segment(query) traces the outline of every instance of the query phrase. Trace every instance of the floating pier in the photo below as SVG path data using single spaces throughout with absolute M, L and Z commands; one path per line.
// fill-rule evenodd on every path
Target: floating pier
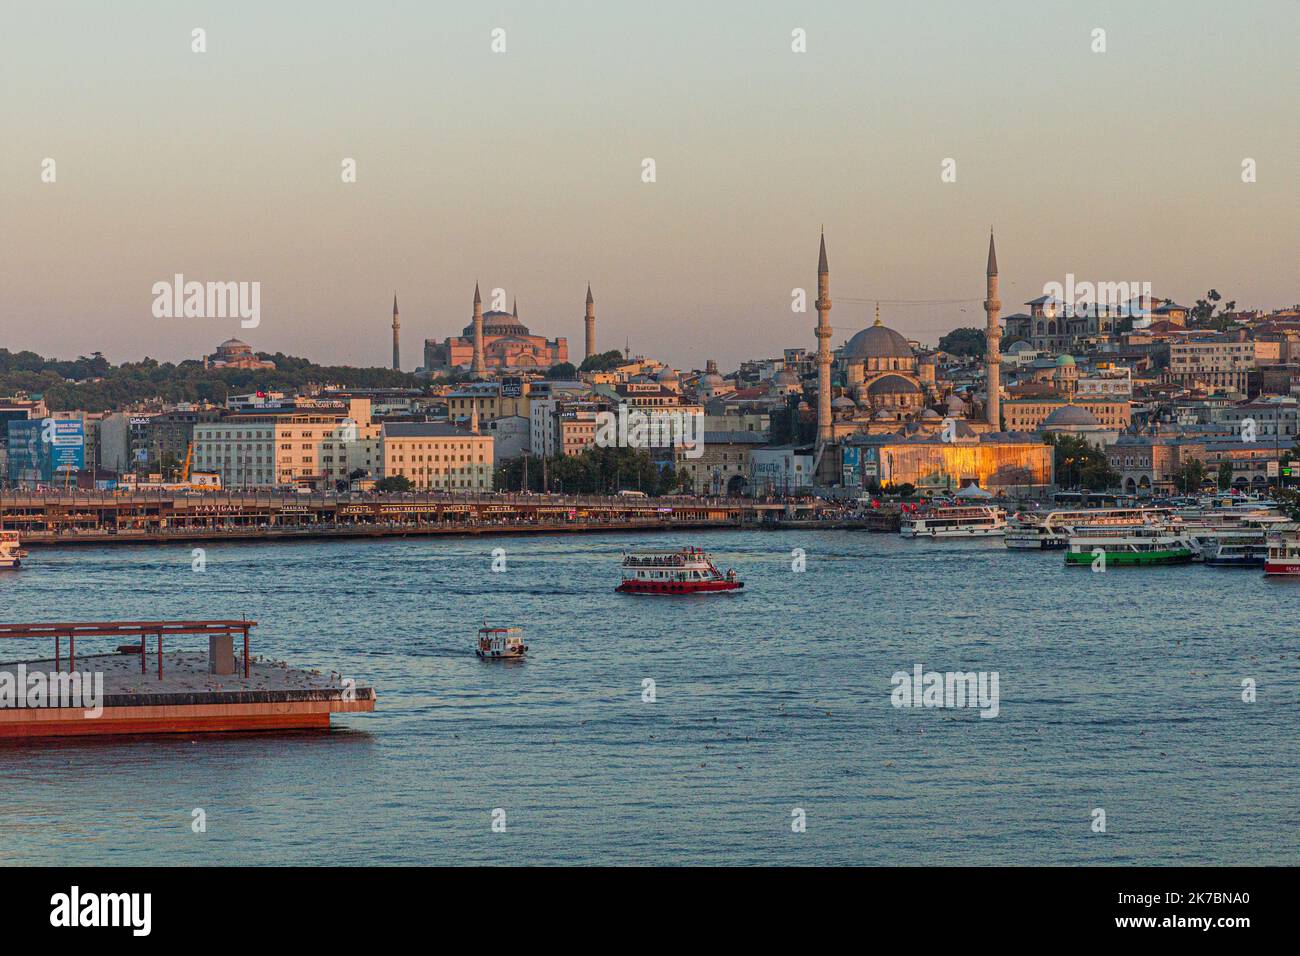
M 204 620 L 194 621 L 74 622 L 35 624 L 0 624 L 0 641 L 53 641 L 53 657 L 0 662 L 0 738 L 328 729 L 333 713 L 374 711 L 376 691 L 340 677 L 292 668 L 285 663 L 251 658 L 249 634 L 255 620 Z M 88 639 L 114 638 L 114 651 L 85 654 Z M 207 652 L 180 649 L 181 638 L 208 637 Z M 5 652 L 15 645 L 0 643 Z

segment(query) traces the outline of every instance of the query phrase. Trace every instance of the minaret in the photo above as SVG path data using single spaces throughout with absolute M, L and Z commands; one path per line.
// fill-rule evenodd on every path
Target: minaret
M 471 368 L 473 374 L 483 375 L 487 373 L 484 358 L 482 302 L 478 283 L 476 282 L 473 304 L 473 358 Z
M 1001 304 L 998 298 L 998 271 L 993 234 L 991 229 L 986 274 L 986 299 L 983 304 L 987 316 L 986 351 L 987 421 L 995 431 L 1001 430 L 1000 411 L 1000 344 L 1001 330 L 999 319 Z
M 829 320 L 829 313 L 832 307 L 829 291 L 829 272 L 823 231 L 820 246 L 817 285 L 818 293 L 815 305 L 818 315 L 816 330 L 818 375 L 817 444 L 819 448 L 832 440 L 831 397 L 831 366 L 832 360 L 829 342 L 833 333 Z
M 400 320 L 396 292 L 394 296 L 392 324 L 392 329 L 393 339 L 392 343 L 393 351 L 392 366 L 393 370 L 400 370 Z
M 595 335 L 595 319 L 594 300 L 589 282 L 586 296 L 585 311 L 585 350 L 584 358 L 589 358 L 596 354 Z

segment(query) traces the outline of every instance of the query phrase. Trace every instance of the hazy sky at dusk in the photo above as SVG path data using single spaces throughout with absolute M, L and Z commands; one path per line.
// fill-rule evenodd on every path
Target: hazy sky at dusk
M 1150 281 L 1156 293 L 1190 304 L 1211 285 L 1246 308 L 1300 301 L 1300 218 L 1300 2 L 906 2 L 148 3 L 5 3 L 0 30 L 0 346 L 71 358 L 99 348 L 112 360 L 198 357 L 232 334 L 261 349 L 356 365 L 388 364 L 392 290 L 403 308 L 403 367 L 421 365 L 423 340 L 455 334 L 468 322 L 475 279 L 519 297 L 521 318 L 535 333 L 565 337 L 580 360 L 584 289 L 593 283 L 601 348 L 624 346 L 688 368 L 814 346 L 813 316 L 790 313 L 791 288 L 814 288 L 818 225 L 826 223 L 837 344 L 871 321 L 870 299 L 973 299 L 967 306 L 881 306 L 886 324 L 929 343 L 954 326 L 979 324 L 987 230 L 996 224 L 1005 313 L 1071 271 L 1080 279 Z M 189 279 L 262 282 L 262 326 L 245 332 L 234 319 L 154 319 L 150 286 L 180 271 Z M 190 52 L 191 28 L 206 28 L 208 53 Z M 508 53 L 490 52 L 492 28 L 506 28 Z M 342 158 L 358 160 L 358 182 L 340 182 Z M 656 159 L 658 182 L 641 183 L 641 158 Z M 1258 161 L 1258 183 L 1242 184 L 1242 158 Z M 808 53 L 790 52 L 793 28 L 807 30 Z M 1107 53 L 1090 51 L 1092 28 L 1107 29 Z M 42 158 L 57 160 L 57 183 L 40 182 Z M 939 181 L 944 157 L 957 159 L 957 183 Z

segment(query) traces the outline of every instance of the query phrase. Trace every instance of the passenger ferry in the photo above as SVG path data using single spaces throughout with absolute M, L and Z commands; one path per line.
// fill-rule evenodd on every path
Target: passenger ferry
M 1007 529 L 1005 511 L 999 508 L 988 506 L 960 506 L 956 507 L 941 507 L 902 516 L 899 533 L 903 538 L 965 538 L 999 536 L 1004 535 Z
M 1262 547 L 1268 528 L 1287 523 L 1289 519 L 1270 509 L 1255 508 L 1246 510 L 1235 509 L 1206 512 L 1193 512 L 1179 511 L 1175 518 L 1178 527 L 1186 536 L 1197 558 L 1206 559 L 1219 541 L 1227 537 L 1242 539 L 1254 538 Z
M 1059 550 L 1067 547 L 1071 535 L 1085 528 L 1125 526 L 1162 526 L 1172 521 L 1172 510 L 1157 508 L 1122 508 L 1106 509 L 1087 509 L 1055 510 L 1041 514 L 1017 513 L 1008 520 L 1004 543 L 1008 549 Z
M 524 641 L 523 629 L 519 627 L 484 627 L 478 630 L 478 641 L 475 652 L 478 657 L 485 659 L 515 659 L 522 658 L 528 650 L 528 645 Z
M 622 582 L 615 588 L 618 592 L 649 594 L 677 594 L 721 592 L 743 588 L 743 582 L 739 581 L 734 570 L 729 570 L 724 574 L 716 568 L 708 554 L 698 548 L 687 547 L 675 550 L 640 550 L 625 554 L 622 565 Z
M 1231 567 L 1261 567 L 1265 565 L 1268 552 L 1267 533 L 1263 528 L 1258 529 L 1229 532 L 1203 540 L 1201 547 L 1202 560 L 1208 566 Z
M 20 547 L 19 534 L 15 531 L 0 531 L 0 570 L 17 569 L 21 567 L 21 558 L 27 555 Z
M 1277 524 L 1269 530 L 1267 536 L 1267 553 L 1264 568 L 1265 575 L 1292 576 L 1300 576 L 1300 524 L 1294 523 Z
M 1085 528 L 1070 536 L 1065 560 L 1066 566 L 1091 566 L 1097 557 L 1096 551 L 1104 552 L 1104 567 L 1190 563 L 1195 553 L 1186 538 L 1176 531 L 1158 527 L 1142 526 L 1131 526 L 1127 528 Z

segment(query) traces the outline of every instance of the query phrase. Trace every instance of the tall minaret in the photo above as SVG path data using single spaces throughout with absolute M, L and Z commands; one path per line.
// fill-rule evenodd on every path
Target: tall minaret
M 393 307 L 392 325 L 393 343 L 392 341 L 393 351 L 392 366 L 393 370 L 400 370 L 400 320 L 397 299 L 395 292 Z
M 998 298 L 998 271 L 993 234 L 991 229 L 986 274 L 986 299 L 983 304 L 987 316 L 986 349 L 987 421 L 995 431 L 1001 429 L 1000 412 L 1000 345 L 1001 329 L 999 319 L 1001 304 Z
M 815 304 L 818 315 L 816 331 L 818 376 L 817 445 L 821 447 L 832 440 L 831 397 L 831 366 L 832 360 L 829 342 L 833 333 L 829 320 L 829 313 L 832 307 L 829 291 L 829 273 L 824 235 L 824 231 L 821 237 L 818 270 L 818 294 Z
M 476 282 L 473 304 L 473 358 L 471 368 L 471 373 L 482 375 L 487 373 L 484 359 L 482 302 L 478 283 Z
M 589 282 L 586 296 L 585 311 L 585 351 L 584 358 L 589 358 L 596 354 L 595 333 L 595 319 L 594 300 Z

